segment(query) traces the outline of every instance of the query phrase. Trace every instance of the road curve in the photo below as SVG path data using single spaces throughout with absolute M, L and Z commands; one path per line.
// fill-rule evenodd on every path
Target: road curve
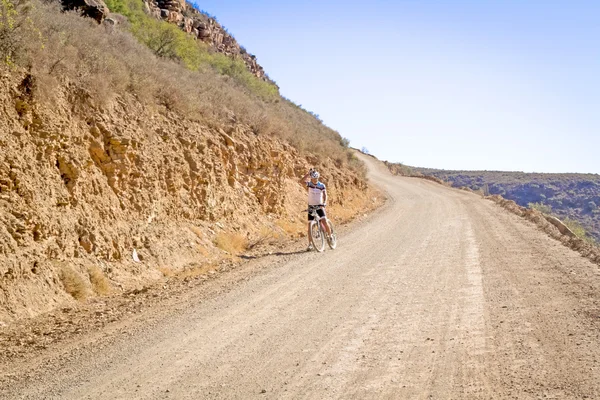
M 291 254 L 227 291 L 197 302 L 192 291 L 184 305 L 108 344 L 97 338 L 62 357 L 59 350 L 31 376 L 14 380 L 0 389 L 0 398 L 121 399 L 475 399 L 600 398 L 600 275 L 598 267 L 537 230 L 534 226 L 478 196 L 419 179 L 392 177 L 378 160 L 362 156 L 368 165 L 370 179 L 389 195 L 387 205 L 340 238 L 336 251 Z M 273 263 L 272 257 L 258 262 Z

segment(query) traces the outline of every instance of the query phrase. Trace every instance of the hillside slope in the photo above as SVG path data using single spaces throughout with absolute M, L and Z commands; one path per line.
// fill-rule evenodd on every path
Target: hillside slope
M 0 49 L 7 55 L 0 67 L 0 211 L 0 323 L 34 315 L 95 296 L 141 288 L 183 270 L 209 271 L 219 260 L 241 254 L 245 248 L 269 239 L 300 237 L 305 230 L 305 194 L 297 181 L 310 166 L 318 166 L 329 189 L 333 216 L 349 218 L 374 204 L 357 162 L 341 143 L 341 137 L 303 110 L 278 96 L 263 98 L 238 81 L 211 70 L 192 71 L 177 62 L 159 59 L 148 49 L 135 42 L 129 32 L 116 31 L 75 15 L 61 13 L 49 3 L 7 3 L 1 3 L 14 23 L 0 26 L 11 35 L 0 35 Z

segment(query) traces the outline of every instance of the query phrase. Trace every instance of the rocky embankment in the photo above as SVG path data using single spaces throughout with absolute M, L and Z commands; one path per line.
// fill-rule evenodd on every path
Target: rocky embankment
M 209 264 L 227 254 L 227 240 L 250 243 L 274 232 L 296 235 L 303 231 L 305 194 L 297 181 L 309 166 L 317 164 L 323 171 L 333 205 L 361 210 L 369 200 L 365 184 L 350 170 L 338 168 L 331 161 L 307 158 L 279 139 L 257 135 L 247 126 L 237 123 L 219 126 L 188 120 L 166 110 L 148 110 L 132 97 L 118 97 L 102 110 L 90 104 L 84 92 L 63 87 L 52 104 L 37 103 L 31 95 L 36 83 L 32 76 L 11 74 L 0 77 L 0 96 L 3 106 L 0 119 L 0 296 L 0 322 L 40 313 L 80 298 L 97 295 L 108 286 L 114 290 L 130 290 L 177 271 Z M 290 224 L 297 224 L 297 230 L 290 229 Z

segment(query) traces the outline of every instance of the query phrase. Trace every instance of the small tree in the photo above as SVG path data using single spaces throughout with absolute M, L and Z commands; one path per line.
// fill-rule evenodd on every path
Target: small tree
M 0 57 L 2 62 L 8 65 L 14 65 L 20 55 L 24 54 L 26 50 L 23 49 L 24 36 L 33 33 L 40 33 L 33 27 L 29 16 L 30 6 L 26 0 L 0 0 Z
M 490 194 L 489 187 L 488 183 L 484 183 L 483 188 L 482 186 L 483 196 L 489 196 Z
M 594 238 L 590 236 L 585 228 L 581 223 L 568 217 L 563 220 L 563 222 L 578 238 L 582 239 L 591 244 L 597 244 Z
M 361 152 L 365 154 L 370 154 L 369 150 L 365 147 L 364 146 L 361 148 Z

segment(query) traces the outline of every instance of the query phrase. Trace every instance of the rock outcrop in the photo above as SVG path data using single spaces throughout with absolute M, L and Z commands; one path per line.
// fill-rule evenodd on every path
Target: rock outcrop
M 91 18 L 95 20 L 99 23 L 102 23 L 103 21 L 108 15 L 110 11 L 105 3 L 101 0 L 62 0 L 63 7 L 67 10 L 79 10 L 83 15 Z
M 144 0 L 144 4 L 147 12 L 156 18 L 177 24 L 181 29 L 208 44 L 216 51 L 233 58 L 237 58 L 241 59 L 252 74 L 259 78 L 274 84 L 269 78 L 262 67 L 258 63 L 255 56 L 247 52 L 226 29 L 222 26 L 213 18 L 200 12 L 190 4 L 183 0 Z

